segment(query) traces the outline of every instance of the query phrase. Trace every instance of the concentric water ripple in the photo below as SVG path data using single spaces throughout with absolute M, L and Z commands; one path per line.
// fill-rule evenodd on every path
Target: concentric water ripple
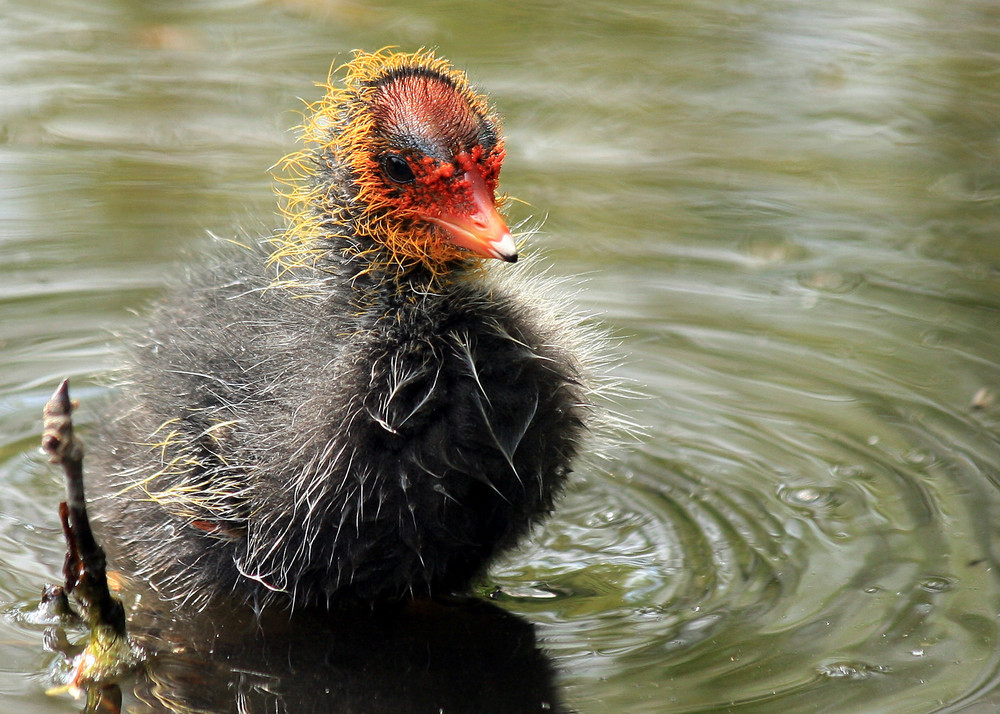
M 784 362 L 777 383 L 767 374 L 787 345 L 758 340 L 754 359 L 739 361 L 744 374 L 692 381 L 690 388 L 709 382 L 717 386 L 710 399 L 666 392 L 654 395 L 646 407 L 664 427 L 604 480 L 590 480 L 571 495 L 530 560 L 546 566 L 516 573 L 552 585 L 572 604 L 549 621 L 545 643 L 570 671 L 588 671 L 633 687 L 620 703 L 635 708 L 635 689 L 645 686 L 638 672 L 658 667 L 667 681 L 645 691 L 651 712 L 669 687 L 668 700 L 677 712 L 738 706 L 740 711 L 813 711 L 819 690 L 831 689 L 841 711 L 862 711 L 872 690 L 903 712 L 912 687 L 930 682 L 945 699 L 970 691 L 994 676 L 998 631 L 992 606 L 977 593 L 998 591 L 991 523 L 997 523 L 998 492 L 982 474 L 1000 471 L 995 442 L 985 441 L 974 410 L 952 411 L 933 403 L 895 374 L 879 372 L 861 358 L 839 358 L 837 375 L 827 378 L 814 367 L 830 361 L 828 353 L 796 349 L 796 360 Z M 605 567 L 614 569 L 618 603 L 585 586 L 595 569 L 606 585 Z M 686 351 L 702 375 L 713 368 L 700 352 Z M 597 694 L 585 677 L 576 677 L 581 700 Z M 734 686 L 749 694 L 737 702 L 727 699 Z M 979 663 L 954 672 L 950 664 L 971 660 Z M 586 652 L 574 645 L 581 636 L 590 644 Z M 617 525 L 602 532 L 601 518 Z M 879 384 L 880 392 L 865 390 L 864 384 Z M 637 593 L 643 605 L 634 608 L 631 596 Z M 808 393 L 790 386 L 811 384 Z M 563 626 L 571 609 L 573 627 Z

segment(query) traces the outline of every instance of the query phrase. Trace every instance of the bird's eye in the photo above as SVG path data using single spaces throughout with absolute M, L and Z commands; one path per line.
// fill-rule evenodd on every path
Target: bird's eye
M 415 176 L 407 161 L 401 156 L 397 154 L 386 154 L 381 161 L 382 168 L 386 176 L 391 180 L 397 183 L 408 183 L 414 180 Z

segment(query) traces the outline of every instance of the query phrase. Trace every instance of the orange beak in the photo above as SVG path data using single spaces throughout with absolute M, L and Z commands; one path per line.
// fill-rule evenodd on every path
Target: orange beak
M 469 170 L 461 179 L 470 186 L 472 207 L 468 212 L 446 212 L 436 216 L 422 215 L 422 218 L 443 228 L 447 231 L 453 243 L 485 258 L 494 258 L 509 262 L 516 262 L 518 257 L 516 246 L 507 225 L 495 207 L 494 197 L 480 174 L 474 170 Z

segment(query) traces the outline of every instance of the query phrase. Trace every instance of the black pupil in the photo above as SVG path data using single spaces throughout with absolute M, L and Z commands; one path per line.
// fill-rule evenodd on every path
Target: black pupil
M 390 154 L 383 159 L 383 168 L 387 176 L 392 180 L 398 183 L 407 183 L 415 179 L 414 175 L 408 163 L 403 157 L 394 154 Z

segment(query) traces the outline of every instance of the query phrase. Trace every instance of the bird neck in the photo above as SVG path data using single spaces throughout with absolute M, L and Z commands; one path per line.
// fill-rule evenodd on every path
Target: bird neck
M 389 248 L 366 237 L 354 235 L 337 235 L 328 237 L 321 269 L 327 272 L 336 274 L 353 292 L 357 301 L 362 304 L 383 303 L 387 300 L 448 293 L 452 287 L 480 269 L 482 261 L 474 259 L 452 261 L 445 265 L 429 265 L 420 261 L 400 259 L 392 254 Z

